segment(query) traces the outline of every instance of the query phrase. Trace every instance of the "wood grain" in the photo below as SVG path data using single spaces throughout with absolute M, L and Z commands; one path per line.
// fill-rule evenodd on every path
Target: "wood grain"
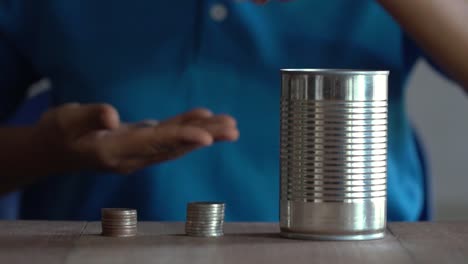
M 139 223 L 139 236 L 134 238 L 118 239 L 102 237 L 98 235 L 100 231 L 98 223 L 90 223 L 78 242 L 67 263 L 82 263 L 84 258 L 90 263 L 232 263 L 278 263 L 285 264 L 292 261 L 296 263 L 411 263 L 411 259 L 392 235 L 388 235 L 385 239 L 376 241 L 350 242 L 326 242 L 291 240 L 278 237 L 278 224 L 238 223 L 227 223 L 225 227 L 226 235 L 220 238 L 200 238 L 188 237 L 183 235 L 184 228 L 183 223 Z
M 86 222 L 56 222 L 34 221 L 16 221 L 14 222 L 0 222 L 0 263 L 5 264 L 28 263 L 40 264 L 59 263 L 65 263 L 68 255 L 73 248 L 74 244 L 86 226 Z
M 19 263 L 75 264 L 80 263 L 129 263 L 133 264 L 148 263 L 276 263 L 286 264 L 293 263 L 406 263 L 467 263 L 468 255 L 468 223 L 390 223 L 387 235 L 383 240 L 352 242 L 312 241 L 291 240 L 279 237 L 278 224 L 258 223 L 225 223 L 226 236 L 218 238 L 202 238 L 188 237 L 184 235 L 184 223 L 152 222 L 139 222 L 139 235 L 132 238 L 113 238 L 100 236 L 100 222 L 20 222 L 0 222 L 0 263 L 14 264 Z
M 468 222 L 443 222 L 439 223 L 425 222 L 423 223 L 393 223 L 389 226 L 389 230 L 393 233 L 410 255 L 415 263 L 468 263 Z

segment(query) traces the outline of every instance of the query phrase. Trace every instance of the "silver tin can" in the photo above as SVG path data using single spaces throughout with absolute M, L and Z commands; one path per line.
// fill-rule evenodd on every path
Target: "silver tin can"
M 282 69 L 280 167 L 281 180 L 280 201 L 280 220 L 281 234 L 289 238 L 335 240 L 361 240 L 382 238 L 385 234 L 386 220 L 387 148 L 387 95 L 388 71 L 371 71 L 304 69 Z

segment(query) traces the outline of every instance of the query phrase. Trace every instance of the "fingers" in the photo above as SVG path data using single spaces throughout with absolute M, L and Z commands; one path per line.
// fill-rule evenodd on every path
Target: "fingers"
M 205 109 L 196 109 L 181 115 L 162 122 L 158 122 L 154 120 L 148 120 L 133 124 L 123 124 L 118 127 L 111 123 L 118 119 L 117 112 L 100 105 L 90 105 L 80 111 L 75 110 L 84 106 L 68 105 L 69 109 L 74 109 L 72 119 L 77 123 L 88 121 L 91 127 L 113 127 L 117 129 L 106 129 L 96 130 L 79 137 L 74 148 L 82 156 L 92 157 L 88 161 L 92 166 L 121 173 L 129 173 L 148 165 L 173 159 L 186 154 L 196 149 L 210 145 L 217 141 L 234 141 L 240 136 L 235 119 L 227 115 L 216 115 Z M 95 123 L 89 122 L 93 119 Z
M 207 146 L 211 145 L 214 141 L 212 135 L 207 131 L 199 127 L 194 126 L 178 125 L 168 125 L 166 126 L 158 126 L 153 129 L 151 136 L 153 145 L 161 146 L 180 145 L 185 144 L 194 145 Z
M 194 120 L 185 124 L 179 124 L 172 122 L 164 122 L 152 127 L 133 126 L 123 127 L 116 132 L 104 133 L 104 136 L 96 138 L 88 146 L 97 145 L 97 160 L 102 164 L 104 168 L 119 172 L 125 172 L 139 161 L 145 164 L 156 163 L 176 158 L 196 149 L 211 145 L 214 141 L 227 140 L 234 140 L 238 138 L 238 133 L 235 120 L 231 117 L 224 115 L 220 115 L 209 118 Z
M 194 149 L 213 144 L 213 137 L 206 131 L 198 127 L 190 126 L 182 126 L 174 124 L 168 124 L 166 125 L 159 125 L 155 127 L 131 127 L 120 129 L 120 133 L 115 132 L 106 134 L 102 137 L 93 139 L 94 144 L 87 144 L 96 146 L 97 159 L 99 163 L 102 163 L 104 168 L 119 171 L 122 166 L 132 160 L 140 160 L 144 162 L 150 160 L 154 160 L 159 162 L 172 159 Z
M 210 134 L 214 141 L 218 141 L 222 140 L 233 141 L 239 137 L 239 133 L 237 129 L 235 119 L 227 115 L 218 115 L 214 116 L 212 112 L 206 109 L 199 108 L 160 123 L 163 126 L 169 124 L 185 125 L 190 126 L 195 126 L 200 128 L 206 131 Z
M 140 127 L 153 127 L 160 124 L 160 122 L 156 120 L 148 119 L 150 120 L 145 120 L 132 124 L 127 125 L 127 126 Z
M 213 116 L 213 114 L 210 110 L 203 108 L 197 108 L 183 114 L 167 120 L 162 123 L 175 123 L 180 124 L 188 122 L 192 120 L 208 118 Z
M 239 133 L 237 129 L 235 119 L 227 115 L 219 115 L 211 118 L 201 119 L 192 121 L 186 124 L 192 126 L 196 126 L 205 130 L 212 136 L 214 141 L 219 141 L 223 140 L 232 141 L 237 140 Z

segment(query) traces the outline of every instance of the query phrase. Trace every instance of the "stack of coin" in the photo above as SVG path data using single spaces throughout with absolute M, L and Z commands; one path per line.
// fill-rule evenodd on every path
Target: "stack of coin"
M 119 208 L 103 208 L 101 211 L 102 222 L 101 220 L 102 228 L 102 235 L 106 236 L 119 237 L 126 237 L 135 236 L 137 233 L 137 212 L 135 209 Z
M 187 217 L 185 226 L 186 234 L 190 236 L 205 237 L 216 237 L 223 236 L 224 215 L 225 207 L 225 203 L 209 202 L 194 202 L 188 204 L 187 209 Z

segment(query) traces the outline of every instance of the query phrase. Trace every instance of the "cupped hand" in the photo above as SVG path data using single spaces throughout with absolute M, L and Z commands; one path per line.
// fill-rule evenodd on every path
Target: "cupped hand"
M 239 135 L 235 119 L 227 115 L 215 115 L 206 109 L 196 109 L 161 122 L 150 120 L 129 124 L 121 123 L 116 108 L 106 104 L 66 104 L 45 113 L 37 125 L 40 136 L 53 156 L 59 161 L 66 165 L 66 169 L 72 170 L 83 169 L 94 169 L 111 171 L 124 174 L 131 173 L 147 166 L 177 158 L 199 148 L 209 146 L 215 142 L 222 141 L 236 141 Z

